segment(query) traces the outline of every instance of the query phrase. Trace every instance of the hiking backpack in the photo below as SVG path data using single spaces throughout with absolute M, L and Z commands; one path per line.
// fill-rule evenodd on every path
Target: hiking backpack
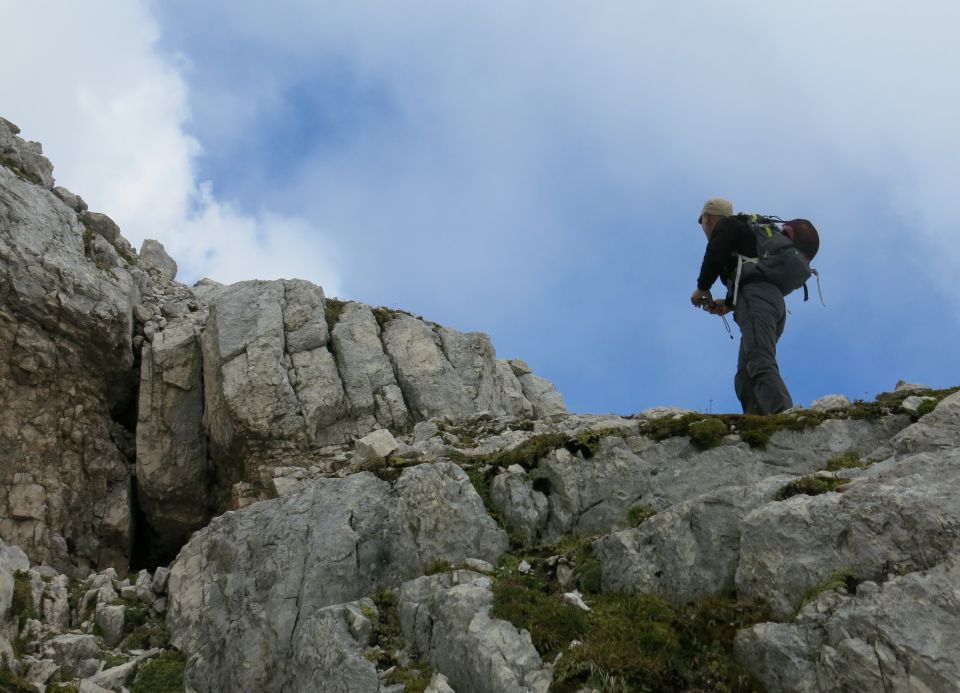
M 801 219 L 786 222 L 778 217 L 753 214 L 739 215 L 746 223 L 756 237 L 757 245 L 757 257 L 747 257 L 737 254 L 737 268 L 733 288 L 733 303 L 736 303 L 741 280 L 759 273 L 765 281 L 769 281 L 779 288 L 784 296 L 799 288 L 804 288 L 804 301 L 808 300 L 807 281 L 811 275 L 816 275 L 819 294 L 819 273 L 808 265 L 819 249 L 819 237 L 817 231 L 809 221 Z M 783 225 L 791 227 L 789 232 L 784 231 Z M 823 304 L 822 292 L 819 298 Z

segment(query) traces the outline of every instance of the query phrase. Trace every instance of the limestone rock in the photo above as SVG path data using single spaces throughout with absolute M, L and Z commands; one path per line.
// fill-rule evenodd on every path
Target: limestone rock
M 802 432 L 781 431 L 774 434 L 764 450 L 750 448 L 744 443 L 723 446 L 700 453 L 686 438 L 673 438 L 658 443 L 625 430 L 624 435 L 608 435 L 602 440 L 587 465 L 582 458 L 562 448 L 548 454 L 526 478 L 509 480 L 512 486 L 522 483 L 529 487 L 525 493 L 514 487 L 507 496 L 499 481 L 494 503 L 507 518 L 513 530 L 522 536 L 536 537 L 539 544 L 554 544 L 571 532 L 578 535 L 604 534 L 628 528 L 628 509 L 641 504 L 657 511 L 719 488 L 754 485 L 768 477 L 789 473 L 797 475 L 809 474 L 824 467 L 831 457 L 852 450 L 865 456 L 909 421 L 904 415 L 875 422 L 848 420 L 829 420 L 813 429 Z M 511 507 L 523 497 L 529 497 L 536 487 L 546 496 L 549 508 L 547 515 L 522 511 L 529 503 Z
M 849 409 L 852 405 L 849 399 L 844 395 L 828 395 L 818 399 L 811 403 L 810 410 L 818 412 L 828 412 Z
M 14 572 L 27 570 L 30 566 L 29 559 L 19 547 L 6 545 L 0 538 L 0 625 L 5 621 L 12 602 L 14 586 Z
M 380 335 L 380 329 L 369 306 L 352 302 L 344 304 L 343 310 L 331 333 L 333 348 L 349 408 L 350 416 L 362 422 L 369 421 L 358 425 L 358 432 L 365 432 L 375 427 L 376 423 L 395 430 L 403 430 L 410 425 L 410 417 L 391 364 L 384 350 Z
M 127 564 L 130 538 L 129 471 L 122 441 L 125 435 L 112 413 L 129 408 L 136 382 L 132 378 L 132 309 L 137 293 L 131 276 L 123 267 L 101 268 L 86 254 L 84 230 L 75 213 L 45 187 L 34 185 L 0 164 L 0 449 L 4 450 L 4 463 L 0 469 L 0 535 L 23 548 L 34 561 L 66 568 L 68 564 Z M 0 123 L 2 158 L 9 163 L 10 147 L 20 147 L 6 123 Z M 76 548 L 68 555 L 68 542 Z M 16 475 L 29 481 L 16 482 Z
M 554 384 L 532 373 L 528 373 L 518 377 L 525 398 L 531 403 L 535 417 L 547 419 L 554 417 L 565 415 L 567 411 L 562 397 Z
M 881 446 L 870 455 L 868 459 L 877 461 L 924 451 L 935 451 L 950 450 L 960 445 L 960 391 L 943 399 L 933 411 L 900 432 L 887 443 Z
M 389 321 L 383 329 L 383 341 L 386 352 L 394 366 L 399 384 L 410 409 L 418 419 L 428 419 L 434 416 L 445 415 L 454 418 L 462 418 L 475 411 L 470 395 L 454 369 L 443 353 L 439 338 L 427 324 L 415 318 L 402 315 Z
M 404 471 L 393 487 L 368 473 L 314 481 L 303 492 L 223 514 L 193 536 L 173 565 L 168 585 L 170 597 L 168 623 L 174 642 L 188 657 L 188 678 L 202 691 L 202 680 L 219 681 L 221 688 L 273 689 L 290 674 L 285 664 L 291 655 L 291 637 L 297 624 L 306 622 L 323 607 L 343 603 L 414 577 L 437 559 L 457 563 L 471 556 L 494 562 L 507 547 L 506 534 L 491 521 L 465 473 L 451 463 L 423 464 Z M 266 660 L 260 653 L 273 653 Z M 212 650 L 207 643 L 220 644 Z
M 593 543 L 594 553 L 603 566 L 602 577 L 604 591 L 631 591 L 657 594 L 681 605 L 706 596 L 733 591 L 739 561 L 741 537 L 740 521 L 751 511 L 771 501 L 775 493 L 794 477 L 774 476 L 748 487 L 728 487 L 676 504 L 646 520 L 638 528 L 619 531 L 601 538 Z
M 355 447 L 356 452 L 360 459 L 365 461 L 369 461 L 386 458 L 398 448 L 398 443 L 391 433 L 385 429 L 379 429 L 358 440 Z
M 955 491 L 960 480 L 960 450 L 943 453 L 923 453 L 869 468 L 842 493 L 795 497 L 759 508 L 744 518 L 736 582 L 739 595 L 764 598 L 780 617 L 792 614 L 805 594 L 825 583 L 836 571 L 847 570 L 859 579 L 876 580 L 891 572 L 911 572 L 932 567 L 957 551 L 960 534 L 960 508 Z
M 191 320 L 173 320 L 142 352 L 137 433 L 137 486 L 142 509 L 157 538 L 156 550 L 162 555 L 172 555 L 183 543 L 189 533 L 205 524 L 208 518 L 207 489 L 209 475 L 207 441 L 203 428 L 204 413 L 202 359 L 199 339 Z
M 52 174 L 53 166 L 42 154 L 42 146 L 39 142 L 26 141 L 18 136 L 20 130 L 16 125 L 0 117 L 0 165 L 6 166 L 22 175 L 31 182 L 49 189 L 53 188 L 54 179 Z
M 174 280 L 177 273 L 177 264 L 167 253 L 162 243 L 156 240 L 150 239 L 145 239 L 141 247 L 140 254 L 140 265 L 148 269 L 153 269 L 159 272 L 163 276 L 170 280 Z
M 910 573 L 881 584 L 863 583 L 853 595 L 832 593 L 823 595 L 818 602 L 803 610 L 795 623 L 761 624 L 738 634 L 735 653 L 769 690 L 796 691 L 846 690 L 942 691 L 956 690 L 960 675 L 960 620 L 956 617 L 960 609 L 960 569 L 956 560 L 952 559 L 927 571 Z
M 328 691 L 332 693 L 354 693 L 362 691 L 377 691 L 379 687 L 377 672 L 373 664 L 363 656 L 372 624 L 362 611 L 374 612 L 373 603 L 368 600 L 323 608 L 297 627 L 293 639 L 292 663 L 288 670 L 289 681 L 283 690 L 302 691 Z M 217 681 L 212 681 L 214 685 L 208 688 L 202 684 L 196 689 L 215 691 Z
M 450 573 L 423 577 L 403 585 L 399 594 L 400 618 L 405 638 L 415 651 L 429 660 L 432 666 L 449 680 L 454 690 L 510 693 L 547 692 L 552 679 L 552 669 L 542 662 L 526 630 L 519 631 L 507 622 L 491 618 L 489 613 L 493 600 L 490 578 L 470 571 L 454 571 Z

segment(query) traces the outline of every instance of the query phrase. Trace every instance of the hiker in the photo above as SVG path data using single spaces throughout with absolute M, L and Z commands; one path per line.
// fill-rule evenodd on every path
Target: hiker
M 732 310 L 735 321 L 742 331 L 734 390 L 746 414 L 774 414 L 792 408 L 792 398 L 780 374 L 776 358 L 776 345 L 785 328 L 786 308 L 782 291 L 757 272 L 740 277 L 739 287 L 734 286 L 738 268 L 738 256 L 757 258 L 757 240 L 744 215 L 734 216 L 731 202 L 721 198 L 712 198 L 705 203 L 698 221 L 708 240 L 696 287 L 691 297 L 691 303 L 715 315 L 724 315 Z M 714 301 L 710 290 L 719 276 L 727 288 L 727 297 Z

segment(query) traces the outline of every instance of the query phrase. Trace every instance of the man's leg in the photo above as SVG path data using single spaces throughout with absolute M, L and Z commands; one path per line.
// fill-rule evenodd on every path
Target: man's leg
M 747 395 L 747 402 L 740 398 L 746 413 L 773 414 L 792 407 L 792 399 L 780 374 L 776 359 L 776 344 L 785 326 L 786 310 L 782 294 L 774 285 L 766 282 L 754 282 L 741 287 L 735 318 L 741 329 L 742 336 L 737 378 L 741 383 L 749 383 L 749 392 L 745 384 L 738 386 L 738 398 L 742 389 Z M 748 411 L 747 406 L 755 411 Z
M 742 337 L 741 339 L 738 357 L 737 369 L 734 381 L 735 390 L 737 397 L 741 404 L 743 413 L 748 414 L 759 414 L 756 398 L 747 369 L 747 351 L 745 347 L 746 342 Z

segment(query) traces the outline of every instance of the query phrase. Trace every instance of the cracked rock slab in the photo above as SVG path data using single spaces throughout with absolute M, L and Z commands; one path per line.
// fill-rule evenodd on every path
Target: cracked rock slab
M 366 472 L 339 479 L 320 479 L 308 485 L 303 492 L 223 514 L 193 536 L 173 565 L 168 583 L 169 600 L 168 624 L 175 644 L 188 656 L 187 676 L 197 691 L 254 689 L 275 690 L 291 673 L 288 668 L 295 649 L 297 628 L 324 607 L 347 602 L 415 577 L 437 560 L 459 563 L 473 556 L 494 563 L 507 547 L 506 535 L 488 515 L 465 473 L 452 463 L 425 464 L 405 470 L 394 486 Z

